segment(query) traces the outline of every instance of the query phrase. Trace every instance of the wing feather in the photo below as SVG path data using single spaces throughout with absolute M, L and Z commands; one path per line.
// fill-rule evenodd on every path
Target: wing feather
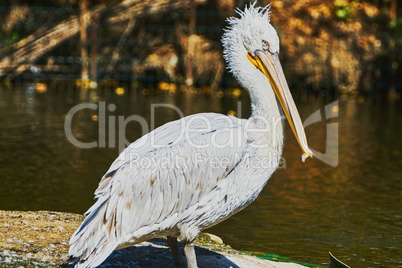
M 200 120 L 196 121 L 190 116 L 168 123 L 143 137 L 127 147 L 113 163 L 102 179 L 95 193 L 97 201 L 87 212 L 88 216 L 70 240 L 70 254 L 77 257 L 88 259 L 88 263 L 99 263 L 99 258 L 106 258 L 102 252 L 105 248 L 110 255 L 110 245 L 116 246 L 133 240 L 140 242 L 141 237 L 160 231 L 169 229 L 191 215 L 191 209 L 211 192 L 236 165 L 238 160 L 235 155 L 243 155 L 246 145 L 245 137 L 236 137 L 242 133 L 236 130 L 243 127 L 245 120 L 239 119 L 218 114 L 197 114 L 210 122 Z M 193 132 L 186 132 L 188 136 L 177 141 L 178 128 L 182 127 L 188 121 L 193 119 L 191 129 L 198 130 Z M 223 144 L 230 139 L 242 143 L 221 148 L 215 148 L 211 146 L 204 147 L 199 145 L 211 145 L 211 139 L 216 139 L 216 143 Z M 228 159 L 224 165 L 213 166 L 210 161 L 212 157 Z M 152 138 L 157 142 L 158 146 L 154 146 L 148 141 Z

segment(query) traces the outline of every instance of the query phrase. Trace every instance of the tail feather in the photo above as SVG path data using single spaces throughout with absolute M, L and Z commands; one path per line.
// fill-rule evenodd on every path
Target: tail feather
M 113 225 L 114 219 L 110 219 L 106 222 L 104 222 L 107 205 L 107 198 L 99 198 L 95 204 L 87 211 L 90 213 L 73 235 L 70 240 L 70 246 L 69 253 L 74 259 L 75 268 L 91 267 L 95 267 L 99 265 L 116 249 L 119 244 L 116 237 L 106 230 L 109 225 Z
M 96 267 L 98 266 L 106 260 L 111 253 L 115 250 L 118 245 L 117 243 L 104 243 L 98 247 L 93 251 L 85 258 L 81 258 L 77 261 L 74 263 L 74 267 L 77 268 L 85 268 Z

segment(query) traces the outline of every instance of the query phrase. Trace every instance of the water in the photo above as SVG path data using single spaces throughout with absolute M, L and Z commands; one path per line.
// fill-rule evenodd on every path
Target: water
M 285 167 L 275 172 L 258 199 L 243 211 L 209 230 L 223 238 L 226 243 L 239 250 L 276 254 L 297 261 L 328 266 L 328 251 L 353 267 L 402 267 L 401 247 L 402 193 L 402 106 L 400 102 L 349 98 L 339 100 L 339 117 L 316 123 L 305 129 L 311 147 L 321 152 L 325 151 L 326 127 L 328 123 L 339 123 L 339 166 L 332 167 L 316 159 L 308 159 L 305 164 L 300 161 L 301 152 L 289 128 L 286 128 L 286 138 L 284 151 Z M 151 103 L 164 103 L 176 105 L 185 115 L 209 111 L 223 113 L 241 108 L 241 117 L 247 117 L 250 113 L 248 96 L 237 98 L 227 96 L 220 98 L 203 95 L 181 93 L 173 94 L 161 93 L 144 95 L 142 91 L 126 91 L 122 97 L 109 90 L 85 93 L 69 88 L 55 87 L 42 94 L 36 93 L 29 84 L 10 90 L 0 90 L 0 152 L 1 182 L 0 209 L 13 210 L 50 210 L 83 213 L 93 202 L 93 193 L 101 177 L 118 154 L 118 140 L 109 140 L 108 131 L 118 131 L 108 119 L 114 117 L 117 123 L 120 115 L 123 119 L 133 115 L 140 115 L 149 126 L 152 119 Z M 105 101 L 106 129 L 102 130 L 105 135 L 105 148 L 79 149 L 67 140 L 64 130 L 64 124 L 67 112 L 77 104 L 91 102 L 97 104 Z M 99 123 L 102 117 L 97 110 L 87 109 L 75 115 L 72 127 L 74 137 L 84 142 L 99 141 Z M 306 98 L 302 98 L 296 102 L 303 120 L 330 102 Z M 155 127 L 179 117 L 178 111 L 166 107 L 155 109 Z M 133 141 L 142 135 L 140 123 L 130 122 L 125 129 L 126 140 Z M 109 109 L 113 103 L 117 109 Z

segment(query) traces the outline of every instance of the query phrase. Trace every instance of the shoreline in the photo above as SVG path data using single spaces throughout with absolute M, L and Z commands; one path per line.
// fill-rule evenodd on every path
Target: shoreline
M 67 263 L 69 259 L 68 250 L 69 246 L 68 242 L 71 236 L 85 217 L 79 214 L 48 211 L 12 211 L 0 210 L 0 267 L 73 267 Z M 289 267 L 294 268 L 306 267 L 295 263 L 276 262 L 258 258 L 235 250 L 224 244 L 220 238 L 212 234 L 202 233 L 195 241 L 197 259 L 199 267 L 251 267 L 260 268 L 264 267 L 281 268 Z M 116 251 L 99 267 L 174 267 L 173 260 L 165 238 L 157 238 L 128 248 Z

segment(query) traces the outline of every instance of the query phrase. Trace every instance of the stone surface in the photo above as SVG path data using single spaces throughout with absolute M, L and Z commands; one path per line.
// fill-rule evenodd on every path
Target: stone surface
M 77 229 L 84 217 L 78 214 L 44 211 L 26 212 L 14 211 L 0 211 L 0 267 L 69 267 L 68 262 L 68 242 L 73 232 Z M 210 234 L 201 234 L 196 242 L 196 251 L 199 268 L 208 267 L 248 267 L 252 268 L 269 267 L 275 268 L 280 267 L 304 267 L 297 264 L 276 262 L 265 260 L 238 252 L 223 244 L 215 242 L 221 238 L 216 237 L 212 240 Z M 99 267 L 174 267 L 170 250 L 167 246 L 166 239 L 159 238 L 125 249 L 116 251 Z

